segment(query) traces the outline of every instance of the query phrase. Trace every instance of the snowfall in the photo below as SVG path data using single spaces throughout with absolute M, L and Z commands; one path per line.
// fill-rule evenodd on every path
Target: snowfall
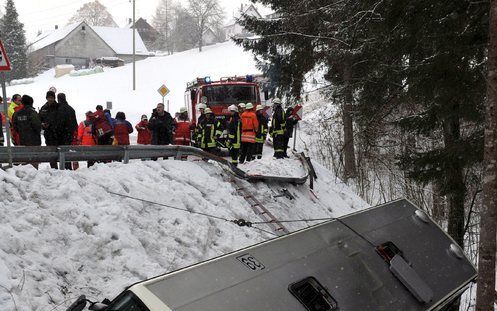
M 186 161 L 164 160 L 98 164 L 88 169 L 83 162 L 77 171 L 52 170 L 45 164 L 38 170 L 28 165 L 0 171 L 0 236 L 0 310 L 33 311 L 64 310 L 82 293 L 92 300 L 114 297 L 132 283 L 221 255 L 274 237 L 271 226 L 259 225 L 255 228 L 239 227 L 232 223 L 164 206 L 202 213 L 231 220 L 242 218 L 249 221 L 262 221 L 232 183 L 233 177 L 226 168 L 215 162 L 190 158 Z M 102 73 L 89 76 L 53 78 L 55 72 L 49 71 L 35 78 L 31 84 L 8 87 L 8 95 L 16 93 L 32 95 L 38 108 L 43 104 L 46 91 L 52 86 L 67 94 L 68 101 L 76 110 L 80 121 L 84 112 L 108 101 L 113 101 L 113 112 L 124 111 L 132 123 L 136 123 L 141 114 L 150 112 L 161 99 L 156 90 L 164 83 L 170 90 L 171 112 L 178 111 L 183 102 L 183 93 L 187 82 L 202 76 L 218 77 L 257 72 L 252 56 L 230 42 L 205 48 L 202 53 L 193 50 L 169 56 L 151 58 L 137 63 L 137 91 L 132 91 L 131 66 L 109 69 Z M 239 181 L 280 220 L 306 219 L 336 217 L 365 208 L 367 204 L 336 177 L 318 163 L 313 162 L 318 177 L 311 192 L 308 183 L 300 185 Z M 270 147 L 266 147 L 263 159 L 239 166 L 248 173 L 301 177 L 307 174 L 296 158 L 273 160 Z M 311 221 L 285 224 L 290 232 L 316 224 Z M 293 195 L 293 199 L 280 195 L 284 188 Z

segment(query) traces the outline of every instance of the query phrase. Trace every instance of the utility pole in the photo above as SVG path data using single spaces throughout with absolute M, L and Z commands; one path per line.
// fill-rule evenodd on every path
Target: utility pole
M 166 0 L 165 3 L 165 15 L 166 19 L 165 32 L 165 37 L 168 54 L 169 56 L 170 54 L 170 46 L 168 38 L 168 26 L 170 21 L 169 20 L 168 4 L 168 0 Z
M 135 13 L 135 0 L 132 0 L 133 6 L 133 19 L 132 23 L 133 27 L 133 69 L 133 91 L 136 90 L 136 42 L 135 38 L 136 34 Z

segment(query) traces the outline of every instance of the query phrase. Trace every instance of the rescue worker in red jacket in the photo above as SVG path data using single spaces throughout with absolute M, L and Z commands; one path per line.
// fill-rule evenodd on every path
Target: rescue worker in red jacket
M 247 103 L 245 107 L 245 111 L 241 114 L 242 128 L 241 143 L 240 164 L 244 164 L 245 160 L 249 161 L 253 161 L 253 156 L 255 149 L 255 140 L 257 132 L 259 127 L 259 123 L 256 115 L 252 108 L 254 108 L 252 103 Z
M 78 145 L 87 146 L 93 146 L 97 145 L 97 143 L 93 134 L 94 133 L 93 129 L 93 125 L 90 119 L 91 119 L 92 112 L 88 111 L 85 115 L 86 115 L 86 120 L 81 122 L 78 127 L 77 134 L 77 143 Z M 94 165 L 95 161 L 87 161 L 87 167 L 92 167 L 90 166 Z
M 227 144 L 231 158 L 231 164 L 237 167 L 238 163 L 239 152 L 241 145 L 241 135 L 242 125 L 238 111 L 238 107 L 236 105 L 232 105 L 227 109 L 231 112 L 231 116 L 227 126 L 228 133 L 228 137 Z
M 114 144 L 121 145 L 130 145 L 130 143 L 129 134 L 133 132 L 133 128 L 130 122 L 126 120 L 126 117 L 124 112 L 118 112 L 116 115 L 114 126 Z
M 113 141 L 113 125 L 109 121 L 105 115 L 103 108 L 100 104 L 96 106 L 96 110 L 90 117 L 91 122 L 92 120 L 93 125 L 94 135 L 96 138 L 98 145 L 112 145 Z
M 180 113 L 176 121 L 176 129 L 174 135 L 174 144 L 177 145 L 183 145 L 188 146 L 190 145 L 191 137 L 190 127 L 191 129 L 191 123 L 188 118 L 188 115 L 186 107 L 181 107 L 180 109 Z
M 255 154 L 256 159 L 261 159 L 262 157 L 264 142 L 265 142 L 268 131 L 268 119 L 264 111 L 264 105 L 260 105 L 256 107 L 256 113 L 259 124 L 259 125 L 256 137 Z
M 148 127 L 149 124 L 147 115 L 141 115 L 141 120 L 135 127 L 138 133 L 137 142 L 138 144 L 145 145 L 149 145 L 151 144 L 152 134 L 149 128 Z

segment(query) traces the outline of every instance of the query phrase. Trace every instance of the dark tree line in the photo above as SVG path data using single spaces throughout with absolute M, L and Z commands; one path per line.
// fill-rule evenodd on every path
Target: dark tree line
M 325 68 L 325 78 L 330 84 L 330 99 L 341 108 L 344 140 L 344 179 L 356 177 L 357 152 L 353 147 L 360 145 L 363 153 L 378 154 L 394 132 L 401 133 L 402 140 L 395 152 L 395 165 L 410 179 L 422 185 L 434 184 L 447 204 L 448 214 L 446 220 L 448 232 L 459 245 L 463 246 L 470 202 L 469 193 L 470 183 L 477 181 L 477 193 L 481 192 L 481 182 L 484 144 L 484 129 L 486 89 L 487 51 L 490 1 L 430 1 L 384 0 L 347 1 L 333 0 L 257 0 L 278 13 L 274 19 L 259 20 L 245 15 L 241 23 L 258 37 L 236 41 L 254 53 L 261 69 L 273 79 L 280 91 L 291 98 L 302 96 L 302 82 L 306 74 L 318 66 Z

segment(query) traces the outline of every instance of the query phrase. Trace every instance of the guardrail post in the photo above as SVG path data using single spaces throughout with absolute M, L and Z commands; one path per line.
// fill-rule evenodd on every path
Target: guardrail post
M 65 152 L 62 152 L 60 148 L 57 148 L 59 155 L 59 170 L 65 170 Z
M 178 150 L 175 156 L 175 160 L 181 160 L 181 158 L 183 154 L 180 150 Z
M 128 164 L 129 162 L 129 157 L 130 153 L 128 147 L 126 146 L 124 150 L 124 155 L 123 162 L 124 164 Z

